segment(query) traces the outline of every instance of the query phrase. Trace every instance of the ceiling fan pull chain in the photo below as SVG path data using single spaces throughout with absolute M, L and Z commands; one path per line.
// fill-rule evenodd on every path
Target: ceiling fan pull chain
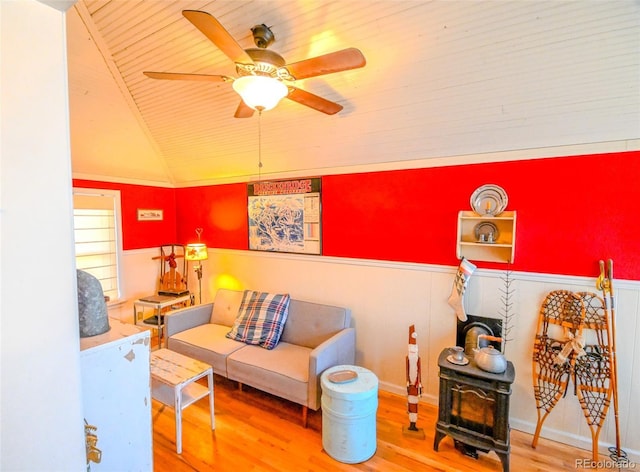
M 259 178 L 258 180 L 261 181 L 261 170 L 263 166 L 262 159 L 261 148 L 261 123 L 262 109 L 258 107 L 258 147 L 259 147 L 258 151 L 259 160 L 258 164 Z

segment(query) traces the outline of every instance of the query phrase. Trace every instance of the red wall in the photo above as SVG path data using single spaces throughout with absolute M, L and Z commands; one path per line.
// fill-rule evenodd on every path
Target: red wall
M 155 247 L 176 242 L 176 218 L 175 189 L 145 186 L 74 179 L 73 183 L 74 187 L 120 190 L 121 196 L 121 205 L 123 240 L 123 249 L 128 250 Z M 137 209 L 163 209 L 163 221 L 137 221 Z
M 201 239 L 209 247 L 237 249 L 248 249 L 247 185 L 243 183 L 233 184 L 176 189 L 176 196 L 178 215 L 178 227 L 177 234 L 179 242 L 186 243 L 197 241 L 196 228 L 203 228 Z
M 640 151 L 631 152 L 408 170 L 326 176 L 322 178 L 323 254 L 329 256 L 450 265 L 456 265 L 456 231 L 458 210 L 470 210 L 469 198 L 476 188 L 489 182 L 504 188 L 509 197 L 508 210 L 517 210 L 516 252 L 512 270 L 594 277 L 598 275 L 598 260 L 613 258 L 615 278 L 640 280 L 640 224 L 635 212 L 640 202 Z M 81 181 L 74 181 L 75 185 L 121 189 L 122 197 L 125 249 L 160 246 L 169 242 L 187 243 L 197 240 L 195 228 L 203 228 L 202 240 L 210 247 L 248 250 L 247 189 L 246 183 L 177 189 L 172 189 Z M 137 222 L 136 208 L 163 208 L 166 219 L 162 222 Z M 478 266 L 503 269 L 505 264 L 476 262 Z
M 598 259 L 614 259 L 614 277 L 640 280 L 640 224 L 635 212 L 640 200 L 640 151 L 614 154 L 581 156 L 385 172 L 329 176 L 323 177 L 323 255 L 451 265 L 456 265 L 456 232 L 458 210 L 471 210 L 469 199 L 474 190 L 483 184 L 492 183 L 504 188 L 509 197 L 508 210 L 517 210 L 516 249 L 512 270 L 591 276 L 598 275 Z M 504 264 L 477 262 L 480 267 L 505 268 Z

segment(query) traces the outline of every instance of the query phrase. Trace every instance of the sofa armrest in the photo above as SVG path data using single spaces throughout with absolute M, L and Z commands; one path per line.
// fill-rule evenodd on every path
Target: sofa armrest
M 167 339 L 177 333 L 201 325 L 209 323 L 210 321 L 213 306 L 213 302 L 208 304 L 193 306 L 181 309 L 165 314 L 165 330 Z
M 355 328 L 345 328 L 313 349 L 310 355 L 309 364 L 308 397 L 308 407 L 317 411 L 320 407 L 321 388 L 320 381 L 320 377 L 323 371 L 330 367 L 338 365 L 353 365 L 355 361 Z

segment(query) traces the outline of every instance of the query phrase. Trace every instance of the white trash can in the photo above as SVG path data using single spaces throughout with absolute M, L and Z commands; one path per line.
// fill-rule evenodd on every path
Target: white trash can
M 351 365 L 341 365 L 328 368 L 321 376 L 322 395 L 321 399 L 322 411 L 322 441 L 324 450 L 334 459 L 341 462 L 351 464 L 365 461 L 372 457 L 376 450 L 376 415 L 378 403 L 378 380 L 375 374 L 365 368 Z

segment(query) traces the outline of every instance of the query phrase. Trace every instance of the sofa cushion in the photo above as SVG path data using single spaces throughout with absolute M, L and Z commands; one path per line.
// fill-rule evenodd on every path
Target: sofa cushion
M 216 324 L 224 325 L 230 327 L 232 326 L 238 314 L 243 295 L 243 291 L 239 291 L 224 289 L 218 289 L 214 301 L 213 308 L 211 314 L 210 322 Z
M 345 308 L 326 305 L 297 300 L 291 300 L 289 309 L 290 315 L 282 334 L 281 341 L 308 347 L 312 349 L 316 347 L 343 329 L 350 327 L 350 311 Z
M 289 294 L 274 294 L 249 290 L 245 290 L 237 317 L 227 337 L 231 339 L 249 344 L 258 345 L 267 349 L 272 349 L 278 344 L 287 318 L 290 298 Z
M 214 373 L 227 377 L 227 372 L 226 359 L 228 355 L 239 349 L 246 347 L 246 344 L 226 338 L 226 335 L 230 327 L 216 324 L 204 324 L 175 334 L 168 339 L 168 347 L 172 350 L 207 363 L 214 367 Z
M 227 368 L 228 378 L 254 387 L 264 391 L 293 401 L 304 405 L 308 404 L 309 361 L 311 349 L 294 345 L 281 341 L 273 350 L 266 350 L 256 346 L 248 346 L 231 354 L 227 360 Z

